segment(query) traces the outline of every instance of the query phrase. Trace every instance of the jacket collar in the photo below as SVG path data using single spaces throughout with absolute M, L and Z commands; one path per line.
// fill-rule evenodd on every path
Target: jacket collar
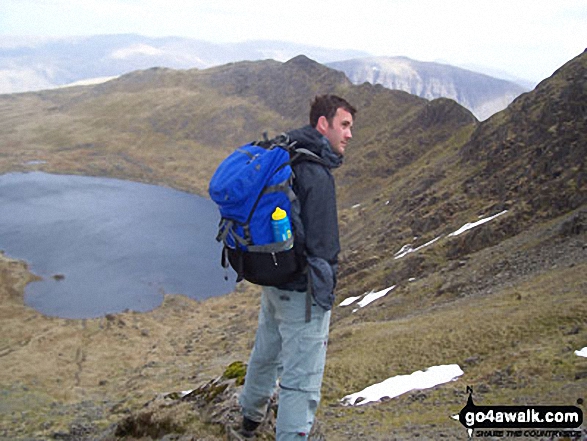
M 301 128 L 293 130 L 287 133 L 292 141 L 297 141 L 296 147 L 306 148 L 320 157 L 324 161 L 326 166 L 330 168 L 336 168 L 342 165 L 343 161 L 343 157 L 334 152 L 327 138 L 314 128 L 308 125 Z

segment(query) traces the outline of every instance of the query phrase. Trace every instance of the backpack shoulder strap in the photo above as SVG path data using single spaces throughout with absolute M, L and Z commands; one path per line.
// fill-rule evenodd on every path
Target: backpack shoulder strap
M 305 161 L 310 161 L 319 163 L 326 166 L 326 162 L 319 156 L 315 153 L 305 148 L 293 148 L 290 157 L 290 164 L 293 165 L 300 162 Z
M 292 141 L 287 133 L 283 133 L 271 139 L 268 138 L 267 132 L 263 132 L 263 140 L 256 141 L 252 144 L 268 149 L 272 149 L 278 147 L 284 149 L 290 153 L 290 160 L 288 164 L 292 166 L 296 163 L 303 161 L 310 161 L 319 163 L 326 166 L 326 162 L 315 153 L 303 147 L 296 148 L 297 141 Z

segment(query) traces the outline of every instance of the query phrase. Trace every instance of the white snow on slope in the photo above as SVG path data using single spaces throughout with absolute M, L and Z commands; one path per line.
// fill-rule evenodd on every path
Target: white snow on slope
M 492 220 L 506 213 L 509 210 L 505 210 L 493 216 L 479 220 L 479 221 L 472 223 L 467 223 L 461 227 L 461 228 L 454 232 L 449 234 L 448 236 L 450 237 L 457 236 L 468 230 L 483 224 Z
M 364 296 L 359 296 L 346 298 L 344 301 L 339 304 L 339 306 L 349 306 L 362 297 L 364 297 L 357 304 L 359 308 L 354 309 L 353 312 L 357 311 L 358 309 L 366 306 L 376 300 L 384 296 L 396 287 L 396 284 L 390 287 L 377 292 L 372 292 L 364 294 Z
M 363 296 L 355 296 L 353 297 L 349 297 L 347 298 L 342 302 L 338 305 L 342 307 L 347 306 L 353 303 L 357 300 Z
M 418 390 L 431 388 L 441 384 L 456 380 L 460 376 L 464 373 L 460 367 L 456 364 L 429 367 L 423 371 L 416 371 L 409 375 L 401 375 L 390 378 L 382 382 L 370 386 L 359 392 L 352 394 L 346 396 L 340 400 L 343 405 L 352 406 L 357 406 L 366 404 L 372 402 L 377 402 L 383 399 L 391 399 L 403 394 L 412 390 Z
M 399 251 L 395 254 L 394 259 L 398 259 L 401 258 L 410 253 L 416 252 L 422 249 L 431 245 L 443 237 L 441 236 L 438 237 L 416 248 L 413 248 L 411 244 L 404 245 Z
M 368 294 L 360 301 L 359 300 L 358 306 L 362 308 L 363 307 L 384 296 L 389 292 L 395 288 L 395 284 L 393 286 L 377 292 L 372 292 Z
M 447 237 L 455 237 L 469 230 L 492 220 L 508 212 L 508 210 L 503 210 L 503 211 L 494 215 L 472 223 L 467 223 L 457 230 L 449 234 Z M 418 247 L 413 248 L 412 244 L 406 244 L 394 255 L 394 259 L 400 259 L 408 254 L 416 252 L 433 244 L 442 238 L 442 235 Z M 375 300 L 386 295 L 390 291 L 395 288 L 395 285 L 391 287 L 375 293 L 372 292 L 366 295 L 358 304 L 360 308 L 365 306 Z M 348 297 L 338 305 L 343 307 L 351 305 L 363 296 Z M 357 310 L 356 308 L 353 312 Z
M 585 347 L 580 350 L 575 351 L 576 356 L 587 357 L 587 347 Z
M 469 230 L 492 220 L 506 213 L 509 210 L 505 210 L 499 213 L 472 223 L 467 223 L 457 230 L 449 234 L 447 237 L 454 237 L 459 235 Z M 416 252 L 433 244 L 443 237 L 442 235 L 414 249 L 412 244 L 407 244 L 401 247 L 400 250 L 395 253 L 394 259 L 399 259 L 411 253 Z

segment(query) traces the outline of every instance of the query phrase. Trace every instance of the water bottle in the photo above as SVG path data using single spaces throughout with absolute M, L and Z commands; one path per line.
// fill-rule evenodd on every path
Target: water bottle
M 281 209 L 280 207 L 276 207 L 275 211 L 272 214 L 272 220 L 271 220 L 273 232 L 274 240 L 276 242 L 284 242 L 292 238 L 291 226 L 290 221 L 285 210 Z M 287 248 L 289 249 L 294 245 L 293 244 Z

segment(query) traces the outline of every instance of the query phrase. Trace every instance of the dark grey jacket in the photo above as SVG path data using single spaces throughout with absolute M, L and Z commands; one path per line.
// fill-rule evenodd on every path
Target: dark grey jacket
M 335 187 L 334 179 L 330 170 L 340 166 L 343 158 L 333 151 L 327 138 L 309 125 L 288 133 L 291 140 L 297 141 L 296 148 L 305 148 L 319 156 L 321 161 L 302 160 L 294 162 L 293 168 L 294 176 L 294 188 L 299 204 L 299 220 L 293 218 L 296 249 L 303 253 L 307 264 L 307 271 L 301 274 L 292 282 L 278 287 L 281 289 L 295 291 L 305 291 L 310 290 L 317 304 L 329 311 L 334 304 L 334 290 L 336 286 L 336 275 L 340 248 Z M 308 287 L 308 279 L 311 283 Z

